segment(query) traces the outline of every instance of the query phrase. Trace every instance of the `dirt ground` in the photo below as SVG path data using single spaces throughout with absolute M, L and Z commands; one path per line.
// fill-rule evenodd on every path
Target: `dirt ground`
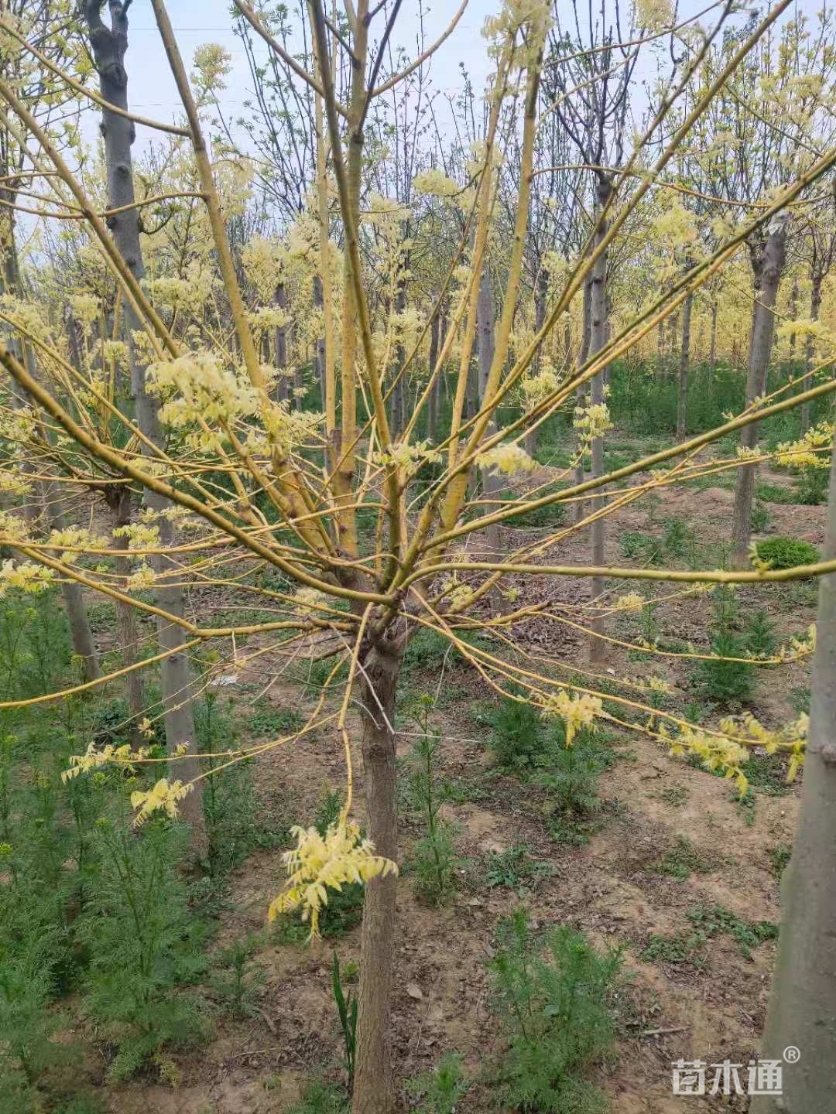
M 623 945 L 630 978 L 617 1057 L 597 1074 L 617 1114 L 681 1114 L 683 1101 L 671 1093 L 671 1064 L 678 1059 L 747 1063 L 759 1045 L 776 945 L 769 940 L 746 954 L 729 935 L 715 935 L 700 956 L 653 962 L 640 958 L 652 935 L 688 932 L 691 907 L 721 905 L 745 921 L 779 921 L 779 881 L 771 852 L 792 843 L 797 807 L 797 785 L 784 792 L 755 792 L 755 808 L 741 808 L 729 782 L 689 765 L 640 735 L 619 733 L 613 743 L 617 760 L 601 778 L 602 820 L 585 846 L 557 845 L 550 837 L 538 795 L 518 779 L 491 771 L 484 727 L 474 720 L 474 709 L 490 695 L 486 685 L 462 662 L 448 665 L 445 677 L 416 674 L 412 688 L 443 692 L 432 722 L 444 738 L 441 776 L 473 790 L 471 799 L 445 806 L 458 828 L 457 850 L 471 864 L 521 843 L 550 868 L 526 897 L 538 925 L 571 924 L 600 945 Z M 359 929 L 332 943 L 269 943 L 255 957 L 265 971 L 256 1014 L 242 1022 L 219 1019 L 216 1040 L 197 1054 L 177 1059 L 178 1087 L 132 1084 L 111 1093 L 111 1114 L 281 1114 L 298 1098 L 303 1081 L 317 1071 L 339 1078 L 340 1040 L 330 985 L 333 947 L 344 965 L 359 958 Z M 459 1108 L 464 1113 L 488 1110 L 492 1101 L 481 1072 L 502 1043 L 490 1006 L 486 960 L 494 954 L 496 923 L 519 899 L 511 890 L 477 885 L 466 868 L 454 900 L 438 909 L 418 903 L 408 871 L 398 885 L 397 968 L 391 1031 L 399 1080 L 414 1077 L 452 1049 L 460 1052 L 475 1082 Z M 255 775 L 259 797 L 293 810 L 292 820 L 310 817 L 325 783 L 340 788 L 344 773 L 340 742 L 324 730 L 300 747 L 271 752 L 258 762 Z M 282 886 L 281 850 L 254 853 L 236 872 L 221 917 L 220 942 L 263 929 L 268 905 Z M 732 492 L 717 488 L 671 492 L 653 512 L 655 522 L 677 517 L 696 525 L 703 544 L 729 537 Z M 789 701 L 792 690 L 809 682 L 805 664 L 763 671 L 752 710 L 770 726 L 796 718 Z M 518 632 L 533 654 L 560 656 L 574 668 L 585 668 L 582 636 L 555 618 Z M 805 629 L 815 617 L 813 596 L 788 588 L 759 590 L 758 602 L 777 623 L 781 639 Z M 703 649 L 710 598 L 704 596 L 659 606 L 660 627 Z M 614 646 L 606 668 L 615 677 L 662 675 L 674 685 L 675 700 L 687 700 L 687 668 L 676 660 L 639 663 Z M 824 508 L 770 503 L 770 532 L 822 541 Z M 682 880 L 658 872 L 659 858 L 684 835 L 709 867 Z M 617 543 L 623 531 L 653 531 L 646 506 L 632 505 L 610 530 L 608 561 L 624 564 Z M 273 686 L 268 698 L 279 707 L 311 708 L 313 701 L 294 685 Z M 561 579 L 550 586 L 556 615 L 562 601 L 586 597 L 587 584 Z M 744 1110 L 747 1099 L 693 1098 L 689 1109 Z M 581 561 L 588 543 L 578 537 L 560 548 L 560 562 Z M 238 678 L 260 683 L 270 671 L 270 659 L 260 659 L 255 674 Z M 630 633 L 619 616 L 610 630 L 622 637 Z M 741 607 L 751 606 L 756 594 L 740 591 Z M 404 849 L 417 834 L 405 825 Z M 402 737 L 398 748 L 405 754 L 411 741 Z

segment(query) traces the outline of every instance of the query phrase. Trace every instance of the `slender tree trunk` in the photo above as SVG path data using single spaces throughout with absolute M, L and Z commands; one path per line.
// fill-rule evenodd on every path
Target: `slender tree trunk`
M 549 276 L 547 269 L 541 266 L 538 272 L 535 288 L 535 332 L 539 333 L 545 321 Z M 539 427 L 526 432 L 525 447 L 529 455 L 533 456 L 536 450 Z M 539 372 L 542 356 L 539 348 L 535 357 L 535 375 Z
M 774 308 L 786 256 L 786 220 L 775 218 L 771 224 L 769 234 L 760 257 L 756 262 L 756 291 L 750 340 L 746 394 L 747 406 L 752 404 L 755 399 L 764 395 L 774 335 Z M 746 567 L 751 531 L 751 512 L 755 486 L 756 464 L 744 464 L 738 467 L 734 507 L 732 563 L 739 568 Z M 750 423 L 741 432 L 741 445 L 746 450 L 755 450 L 758 439 L 758 423 Z
M 285 322 L 276 327 L 274 340 L 275 346 L 276 366 L 280 374 L 277 383 L 277 397 L 279 401 L 287 401 L 289 393 L 289 383 L 285 373 L 287 368 L 288 361 L 287 350 L 287 326 Z M 275 294 L 275 305 L 283 314 L 286 312 L 287 300 L 286 288 L 284 282 L 280 282 L 277 286 Z
M 390 1023 L 391 988 L 395 961 L 397 880 L 395 874 L 369 881 L 366 887 L 362 925 L 355 1076 L 352 1108 L 353 1114 L 392 1114 L 395 1107 L 395 1088 L 391 1062 Z M 362 753 L 369 837 L 379 854 L 397 862 L 397 771 L 394 727 L 397 686 L 402 650 L 399 640 L 390 634 L 371 651 L 364 665 Z
M 816 646 L 811 692 L 811 709 L 798 823 L 791 858 L 782 879 L 780 943 L 762 1049 L 763 1059 L 782 1060 L 788 1047 L 800 1050 L 798 1062 L 786 1059 L 783 1065 L 783 1096 L 754 1098 L 751 1114 L 825 1114 L 836 1109 L 836 888 L 836 746 L 833 729 L 836 722 L 836 573 L 820 579 Z M 827 535 L 823 560 L 836 560 L 836 449 L 832 458 Z
M 495 343 L 495 310 L 489 270 L 486 264 L 482 269 L 477 307 L 478 321 L 477 347 L 478 365 L 478 401 L 481 406 L 494 357 Z M 483 468 L 482 473 L 482 490 L 486 500 L 498 499 L 501 493 L 502 484 L 498 477 Z M 491 555 L 499 554 L 499 524 L 492 524 L 485 532 L 486 547 Z M 496 430 L 495 422 L 491 422 L 486 431 L 486 436 L 490 437 Z M 492 503 L 487 504 L 484 512 L 488 514 L 497 509 Z
M 135 200 L 132 154 L 135 133 L 132 121 L 105 108 L 102 116 L 109 208 L 120 211 L 108 220 L 118 250 L 137 281 L 144 278 L 138 209 L 132 207 Z M 185 638 L 181 627 L 162 618 L 158 620 L 158 635 L 161 648 L 170 654 L 160 663 L 166 739 L 170 754 L 181 749 L 184 755 L 176 765 L 176 777 L 183 782 L 195 778 L 199 772 L 188 659 L 183 647 Z M 111 28 L 102 23 L 99 0 L 86 0 L 85 14 L 102 97 L 120 109 L 128 111 L 127 76 L 124 60 L 128 45 L 128 23 L 125 5 L 115 0 L 110 1 Z M 145 436 L 157 446 L 165 445 L 156 401 L 146 390 L 144 363 L 136 360 L 133 345 L 129 345 L 138 425 Z M 174 617 L 185 615 L 184 591 L 179 585 L 180 571 L 171 559 L 162 554 L 152 559 L 152 567 L 159 578 L 154 590 L 157 604 Z M 206 835 L 202 804 L 201 782 L 183 801 L 182 814 L 191 827 L 193 852 L 199 856 L 205 849 Z M 174 526 L 164 512 L 169 508 L 168 500 L 150 491 L 146 493 L 147 505 L 158 514 L 161 549 L 167 550 L 175 544 Z M 139 325 L 129 304 L 125 307 L 128 337 Z
M 436 439 L 438 419 L 439 385 L 440 375 L 435 378 L 431 386 L 428 401 L 427 436 L 430 443 L 434 444 Z M 440 348 L 440 329 L 441 323 L 440 316 L 438 312 L 432 319 L 430 327 L 430 342 L 428 364 L 430 377 L 434 374 Z
M 592 271 L 590 299 L 590 355 L 594 356 L 605 346 L 607 335 L 607 254 L 606 250 L 596 261 Z M 605 518 L 601 516 L 593 521 L 591 531 L 591 561 L 593 566 L 603 566 L 605 562 Z M 607 231 L 608 222 L 600 217 L 613 189 L 608 178 L 599 178 L 597 185 L 596 195 L 598 219 L 598 227 L 595 239 L 596 246 L 600 243 Z M 606 644 L 595 635 L 601 633 L 603 626 L 603 619 L 593 616 L 590 622 L 589 656 L 592 662 L 602 663 L 606 656 Z M 603 434 L 592 440 L 592 477 L 597 478 L 605 474 Z M 604 374 L 600 373 L 592 379 L 590 395 L 593 407 L 604 403 Z M 591 600 L 593 604 L 603 596 L 606 585 L 604 577 L 596 576 L 591 579 Z M 595 513 L 605 506 L 599 488 L 591 505 Z
M 137 614 L 136 609 L 128 603 L 117 601 L 116 605 L 118 628 L 118 639 L 123 666 L 132 666 L 138 661 L 139 649 Z M 132 519 L 132 496 L 128 486 L 121 485 L 112 487 L 105 495 L 110 509 L 113 528 L 113 549 L 124 550 L 128 544 L 128 538 L 116 534 L 116 530 L 129 525 Z M 142 737 L 137 727 L 145 714 L 145 703 L 141 670 L 134 670 L 125 676 L 126 695 L 131 721 L 131 742 L 135 749 L 142 745 Z M 121 586 L 130 575 L 131 562 L 129 556 L 119 555 L 114 557 L 115 570 Z
M 591 283 L 588 279 L 584 284 L 583 290 L 582 323 L 582 336 L 581 349 L 578 361 L 578 370 L 582 367 L 588 359 L 591 335 Z M 584 457 L 580 454 L 579 449 L 581 439 L 578 435 L 576 446 L 578 457 L 575 467 L 575 484 L 584 483 L 585 477 Z M 573 522 L 577 525 L 583 520 L 585 513 L 585 501 L 581 498 L 574 502 Z M 576 406 L 584 407 L 586 398 L 586 390 L 584 385 L 577 387 L 576 398 Z
M 677 411 L 677 440 L 681 441 L 685 439 L 688 395 L 688 378 L 690 366 L 691 329 L 693 298 L 693 293 L 688 293 L 683 306 L 682 323 L 682 332 L 679 371 Z
M 61 582 L 61 591 L 67 614 L 74 654 L 81 661 L 84 681 L 95 680 L 102 676 L 97 650 L 90 626 L 86 606 L 81 587 L 76 581 L 69 578 Z M 60 531 L 66 528 L 66 521 L 62 501 L 53 484 L 47 483 L 41 485 L 46 519 L 54 530 Z
M 716 369 L 716 351 L 717 337 L 718 303 L 716 294 L 712 296 L 711 309 L 710 343 L 709 350 L 709 386 L 713 389 Z
M 326 347 L 326 339 L 324 333 L 317 338 L 315 356 L 317 375 L 320 383 L 323 411 L 327 404 Z M 316 308 L 324 309 L 323 281 L 320 275 L 315 274 L 313 278 L 313 303 Z
M 813 386 L 812 372 L 815 350 L 815 344 L 813 335 L 808 333 L 805 341 L 803 390 L 808 391 Z M 811 306 L 811 321 L 816 322 L 819 318 L 822 296 L 822 284 L 824 276 L 817 272 L 812 275 Z M 802 436 L 809 430 L 811 423 L 811 406 L 810 402 L 803 402 L 801 410 L 801 430 Z

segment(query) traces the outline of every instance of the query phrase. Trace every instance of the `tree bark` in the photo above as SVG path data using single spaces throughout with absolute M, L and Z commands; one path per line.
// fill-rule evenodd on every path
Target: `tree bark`
M 494 357 L 495 345 L 495 310 L 490 275 L 487 265 L 484 265 L 481 273 L 477 307 L 478 402 L 481 406 Z M 482 475 L 483 496 L 489 501 L 499 498 L 502 487 L 501 481 L 487 470 L 483 468 Z M 485 530 L 486 547 L 490 555 L 499 554 L 499 525 L 494 523 Z M 486 431 L 486 436 L 490 437 L 496 430 L 495 422 L 491 421 Z M 487 502 L 484 513 L 488 514 L 497 509 L 491 502 Z
M 588 279 L 584 284 L 583 290 L 582 323 L 582 334 L 581 349 L 578 361 L 578 371 L 588 359 L 591 334 L 591 283 Z M 585 501 L 581 498 L 577 498 L 573 505 L 573 522 L 577 525 L 583 520 L 585 513 Z M 582 484 L 585 479 L 584 457 L 578 452 L 578 458 L 575 468 L 575 484 Z M 585 386 L 578 386 L 576 394 L 576 406 L 584 407 L 586 396 Z M 580 444 L 580 437 L 577 437 L 576 452 Z
M 685 440 L 686 432 L 687 404 L 688 396 L 688 378 L 690 365 L 691 329 L 693 294 L 689 292 L 683 306 L 681 346 L 679 368 L 677 411 L 677 441 Z
M 542 265 L 538 271 L 534 294 L 535 300 L 535 333 L 539 333 L 545 321 L 549 276 L 548 270 Z M 539 428 L 527 431 L 525 439 L 525 448 L 529 455 L 533 456 L 536 450 Z M 539 372 L 542 358 L 542 345 L 535 355 L 534 375 Z
M 756 290 L 751 332 L 746 391 L 746 405 L 751 405 L 755 399 L 764 396 L 774 334 L 774 308 L 786 257 L 786 219 L 780 214 L 770 223 L 768 235 L 762 250 L 752 254 Z M 751 512 L 755 486 L 756 464 L 744 464 L 738 467 L 734 505 L 732 563 L 738 569 L 748 564 L 748 550 L 751 532 Z M 743 428 L 741 435 L 741 445 L 746 450 L 755 450 L 758 439 L 758 422 L 753 422 Z
M 138 660 L 138 626 L 136 609 L 130 604 L 119 600 L 116 604 L 119 645 L 123 666 L 133 666 Z M 128 486 L 120 485 L 107 490 L 105 496 L 110 509 L 113 526 L 113 536 L 112 545 L 115 550 L 124 550 L 128 544 L 128 539 L 115 533 L 116 530 L 129 525 L 132 519 L 132 496 Z M 141 670 L 134 670 L 125 676 L 126 695 L 131 721 L 131 743 L 135 750 L 143 744 L 138 727 L 145 713 L 145 703 Z M 130 558 L 123 555 L 114 556 L 115 570 L 120 582 L 123 586 L 130 574 Z
M 813 335 L 808 333 L 805 343 L 804 364 L 804 377 L 802 383 L 802 390 L 807 391 L 813 386 L 812 369 L 815 351 L 815 343 Z M 822 286 L 824 275 L 817 272 L 812 275 L 811 304 L 811 321 L 816 322 L 819 318 L 822 296 Z M 801 410 L 801 434 L 803 435 L 809 430 L 811 423 L 811 406 L 810 402 L 803 402 Z
M 84 680 L 89 681 L 97 679 L 102 676 L 98 655 L 90 626 L 85 602 L 80 584 L 69 578 L 61 582 L 61 591 L 67 614 L 74 654 L 81 660 Z M 43 498 L 46 517 L 53 529 L 60 531 L 66 528 L 66 523 L 63 505 L 52 484 L 43 484 Z
M 440 373 L 434 380 L 430 387 L 428 402 L 427 435 L 430 445 L 435 443 L 437 432 Z M 436 313 L 431 322 L 430 331 L 430 341 L 428 362 L 429 376 L 434 375 L 440 349 L 440 336 L 441 322 L 440 313 Z
M 590 297 L 590 356 L 594 356 L 605 346 L 607 338 L 607 250 L 596 261 L 592 271 Z M 601 215 L 612 193 L 612 185 L 608 178 L 600 177 L 597 183 L 596 192 L 597 230 L 595 238 L 596 246 L 602 241 L 607 231 L 608 223 Z M 593 521 L 591 531 L 591 561 L 593 566 L 603 566 L 605 562 L 605 518 L 601 516 Z M 606 644 L 597 636 L 602 631 L 603 619 L 593 615 L 590 624 L 589 657 L 592 662 L 599 663 L 606 659 Z M 600 435 L 592 439 L 592 478 L 604 476 L 604 438 Z M 592 378 L 590 396 L 592 406 L 604 403 L 604 371 Z M 606 586 L 604 577 L 596 576 L 591 579 L 591 601 L 593 605 L 602 597 Z M 592 504 L 594 511 L 599 511 L 605 506 L 599 489 Z
M 287 401 L 289 394 L 289 383 L 285 373 L 288 364 L 287 347 L 287 327 L 285 323 L 276 327 L 274 337 L 276 365 L 279 374 L 276 391 L 278 401 Z M 285 283 L 281 282 L 276 286 L 275 297 L 275 303 L 277 308 L 284 313 L 287 305 L 287 297 Z
M 393 874 L 369 882 L 366 887 L 361 938 L 360 976 L 355 1060 L 356 1066 L 352 1107 L 353 1114 L 393 1114 L 395 1107 L 395 1088 L 390 1055 L 390 1022 L 391 988 L 395 957 L 397 877 Z M 368 835 L 379 854 L 397 862 L 397 772 L 394 727 L 397 684 L 403 647 L 394 633 L 390 631 L 369 654 L 364 665 L 364 684 L 362 689 L 364 786 L 368 819 Z
M 820 579 L 816 647 L 812 681 L 810 718 L 798 825 L 791 858 L 782 880 L 780 943 L 762 1049 L 763 1059 L 783 1059 L 784 1050 L 792 1046 L 800 1051 L 798 1063 L 783 1062 L 783 1096 L 754 1098 L 751 1114 L 825 1114 L 836 1109 L 836 882 L 836 745 L 832 731 L 836 720 L 836 573 Z M 836 449 L 832 457 L 827 532 L 823 561 L 836 559 Z
M 713 387 L 716 369 L 716 353 L 718 310 L 718 304 L 716 294 L 712 296 L 711 309 L 710 343 L 709 354 L 709 385 Z
M 140 238 L 139 210 L 131 207 L 135 200 L 132 154 L 135 131 L 132 121 L 104 107 L 101 129 L 104 141 L 109 209 L 120 210 L 107 220 L 117 248 L 134 277 L 141 281 L 145 274 Z M 177 779 L 188 782 L 199 774 L 188 659 L 182 648 L 185 638 L 181 627 L 162 618 L 158 619 L 158 636 L 161 648 L 171 653 L 160 663 L 166 740 L 170 754 L 181 747 L 186 755 L 177 761 Z M 101 18 L 99 0 L 87 0 L 84 10 L 102 97 L 122 110 L 128 111 L 128 80 L 124 59 L 128 46 L 128 21 L 124 3 L 110 0 L 111 28 L 106 27 Z M 129 344 L 138 425 L 143 434 L 157 446 L 165 445 L 156 400 L 146 391 L 146 367 L 135 359 L 134 346 Z M 159 580 L 154 590 L 157 604 L 174 617 L 184 616 L 184 590 L 176 583 L 180 573 L 173 561 L 161 553 L 150 562 Z M 206 835 L 202 804 L 202 782 L 183 800 L 182 815 L 192 828 L 192 851 L 199 856 L 205 849 Z M 166 550 L 175 544 L 174 526 L 164 513 L 170 505 L 168 500 L 150 491 L 146 493 L 146 504 L 158 514 L 161 549 Z M 129 303 L 125 306 L 128 337 L 140 326 Z

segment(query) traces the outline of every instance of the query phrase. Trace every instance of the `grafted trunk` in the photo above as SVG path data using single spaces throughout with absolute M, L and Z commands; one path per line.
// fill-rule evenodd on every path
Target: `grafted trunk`
M 832 728 L 836 722 L 836 573 L 820 578 L 816 647 L 812 681 L 810 718 L 798 823 L 790 861 L 781 884 L 781 924 L 778 956 L 762 1048 L 762 1058 L 782 1061 L 787 1047 L 800 1050 L 799 1062 L 783 1061 L 783 1096 L 754 1098 L 751 1114 L 824 1114 L 836 1109 L 836 916 L 836 745 Z M 836 559 L 836 450 L 831 463 L 827 535 L 823 560 Z
M 590 304 L 590 355 L 594 356 L 605 347 L 607 339 L 607 254 L 605 250 L 594 263 L 591 279 Z M 612 186 L 608 178 L 599 178 L 596 190 L 597 231 L 595 239 L 596 247 L 606 234 L 608 223 L 601 215 L 612 194 Z M 593 521 L 591 531 L 591 560 L 593 566 L 603 566 L 605 562 L 605 517 L 599 516 Z M 600 634 L 603 624 L 601 617 L 593 617 L 590 623 L 590 636 L 589 653 L 591 662 L 602 662 L 606 655 L 606 644 L 595 634 Z M 592 440 L 592 477 L 597 478 L 605 474 L 603 434 Z M 592 378 L 590 395 L 592 407 L 604 403 L 604 370 Z M 603 595 L 606 585 L 604 578 L 596 575 L 591 582 L 591 601 L 594 605 Z M 592 504 L 594 513 L 603 510 L 604 502 L 599 488 Z
M 393 1114 L 395 1107 L 395 1088 L 390 1055 L 390 1023 L 391 989 L 395 958 L 397 877 L 391 875 L 369 881 L 366 888 L 361 939 L 359 1002 L 356 1042 L 356 1069 L 352 1108 L 353 1114 Z M 397 862 L 397 771 L 394 726 L 397 685 L 403 648 L 397 638 L 390 633 L 373 649 L 364 664 L 364 683 L 362 691 L 364 787 L 368 820 L 368 835 L 379 854 Z
M 693 294 L 689 292 L 683 305 L 681 346 L 679 368 L 677 412 L 677 440 L 684 440 L 686 433 L 687 403 L 688 397 L 688 377 L 690 366 L 691 330 Z
M 132 155 L 135 127 L 130 120 L 105 108 L 102 117 L 109 209 L 120 210 L 107 221 L 118 250 L 137 281 L 144 278 L 138 209 L 131 207 L 135 200 Z M 186 782 L 199 774 L 188 659 L 183 648 L 185 638 L 181 626 L 162 618 L 157 621 L 160 647 L 170 653 L 161 663 L 161 679 L 167 747 L 171 753 L 180 750 L 186 755 L 178 760 L 175 777 Z M 127 78 L 124 60 L 128 45 L 128 23 L 125 4 L 110 0 L 111 28 L 102 23 L 99 0 L 87 0 L 84 9 L 102 97 L 117 107 L 128 111 Z M 160 426 L 157 401 L 146 390 L 146 366 L 135 358 L 134 345 L 129 345 L 138 424 L 145 437 L 158 446 L 164 446 L 164 437 Z M 155 589 L 156 604 L 176 618 L 184 617 L 184 591 L 177 582 L 181 574 L 170 558 L 161 553 L 150 561 L 158 579 Z M 193 852 L 198 855 L 204 851 L 206 838 L 200 781 L 183 801 L 182 814 L 192 827 Z M 170 548 L 175 543 L 174 526 L 166 514 L 170 501 L 150 491 L 146 495 L 147 504 L 157 515 L 162 550 Z M 128 338 L 140 325 L 129 302 L 125 307 Z M 143 444 L 143 452 L 151 451 Z
M 808 334 L 805 341 L 803 391 L 809 390 L 813 384 L 812 372 L 815 350 L 815 342 L 812 334 Z M 815 272 L 812 277 L 810 314 L 812 323 L 818 321 L 821 307 L 823 275 Z M 801 430 L 802 436 L 809 430 L 811 423 L 811 406 L 809 402 L 803 402 L 801 410 Z
M 774 308 L 786 256 L 786 219 L 780 214 L 770 223 L 768 236 L 761 252 L 752 256 L 756 286 L 750 342 L 746 391 L 746 406 L 751 405 L 755 399 L 764 395 L 774 335 Z M 734 509 L 732 563 L 740 569 L 748 564 L 748 550 L 751 533 L 751 516 L 756 474 L 756 464 L 744 464 L 738 467 Z M 758 439 L 758 423 L 751 423 L 742 429 L 741 444 L 744 450 L 755 450 Z

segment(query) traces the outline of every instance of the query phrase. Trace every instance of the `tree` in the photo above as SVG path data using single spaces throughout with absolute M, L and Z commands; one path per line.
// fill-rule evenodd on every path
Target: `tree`
M 124 400 L 107 417 L 134 440 L 129 449 L 84 426 L 55 385 L 32 374 L 9 346 L 0 349 L 0 362 L 17 389 L 42 410 L 89 468 L 106 468 L 143 492 L 156 515 L 183 527 L 133 551 L 156 562 L 148 582 L 155 600 L 135 599 L 135 605 L 178 636 L 156 656 L 164 662 L 204 643 L 236 655 L 242 635 L 259 635 L 280 653 L 301 653 L 330 667 L 306 724 L 269 744 L 285 746 L 326 724 L 343 745 L 347 772 L 344 808 L 325 834 L 298 831 L 290 882 L 273 911 L 302 906 L 316 929 L 324 883 L 365 882 L 354 1103 L 355 1114 L 391 1114 L 395 1091 L 388 1041 L 397 926 L 396 709 L 403 653 L 416 631 L 429 628 L 460 652 L 493 690 L 504 694 L 519 684 L 540 713 L 564 722 L 567 738 L 598 719 L 628 726 L 709 762 L 744 786 L 747 749 L 764 742 L 795 754 L 803 745 L 801 735 L 745 725 L 698 726 L 637 700 L 634 684 L 566 681 L 568 662 L 546 652 L 534 656 L 517 635 L 518 625 L 550 609 L 544 585 L 561 576 L 706 584 L 769 583 L 829 569 L 720 571 L 553 564 L 551 555 L 567 534 L 561 526 L 483 560 L 477 543 L 500 524 L 510 531 L 522 516 L 582 497 L 596 500 L 595 521 L 679 478 L 683 461 L 759 419 L 836 390 L 830 381 L 612 471 L 537 491 L 484 511 L 474 480 L 487 469 L 524 478 L 533 465 L 523 446 L 529 428 L 553 414 L 574 412 L 576 395 L 650 334 L 720 267 L 836 164 L 836 150 L 827 150 L 667 287 L 615 319 L 606 301 L 602 261 L 645 203 L 691 129 L 782 12 L 780 4 L 735 45 L 723 71 L 701 88 L 687 121 L 667 132 L 668 115 L 712 43 L 712 32 L 695 38 L 684 64 L 632 149 L 619 151 L 585 249 L 562 273 L 551 267 L 549 295 L 537 313 L 524 277 L 549 10 L 507 3 L 487 26 L 494 72 L 487 92 L 480 145 L 463 161 L 466 178 L 434 183 L 462 212 L 461 235 L 444 237 L 431 298 L 413 301 L 421 316 L 397 363 L 399 375 L 414 375 L 417 397 L 398 436 L 393 432 L 385 385 L 398 332 L 379 277 L 392 265 L 386 198 L 364 207 L 378 165 L 365 155 L 371 105 L 421 65 L 455 28 L 463 7 L 420 56 L 391 74 L 383 68 L 398 9 L 346 4 L 346 26 L 333 24 L 320 0 L 309 3 L 313 73 L 271 37 L 266 44 L 313 94 L 317 129 L 317 197 L 285 234 L 244 250 L 242 209 L 225 203 L 226 159 L 211 144 L 162 0 L 151 0 L 162 43 L 183 103 L 185 121 L 167 130 L 183 142 L 186 191 L 163 185 L 163 198 L 112 195 L 103 214 L 14 88 L 0 80 L 0 95 L 49 166 L 52 196 L 73 207 L 125 308 L 137 375 L 138 424 Z M 333 344 L 326 342 L 324 413 L 287 403 L 276 386 L 288 369 L 265 364 L 264 321 L 275 327 L 272 268 L 278 259 L 314 256 L 313 266 L 334 279 Z M 132 185 L 131 119 L 126 93 L 127 8 L 115 0 L 109 29 L 95 4 L 87 26 L 98 40 L 110 170 Z M 185 311 L 172 237 L 157 254 L 161 272 L 143 285 L 139 212 L 180 199 L 212 245 L 199 253 L 205 302 Z M 557 328 L 588 287 L 595 342 L 578 365 L 546 380 L 521 410 L 508 407 Z M 54 559 L 16 514 L 2 518 L 0 541 L 22 544 L 29 563 L 2 571 L 4 581 L 34 583 L 48 569 L 112 597 L 113 584 L 94 564 Z M 169 776 L 136 797 L 140 817 L 193 805 L 205 775 L 190 751 L 169 754 Z M 179 607 L 184 585 L 237 589 L 260 609 L 256 621 L 222 623 Z M 455 364 L 448 421 L 433 444 L 418 431 L 447 362 Z M 498 209 L 502 153 L 516 128 L 520 170 L 515 203 Z M 428 222 L 415 239 L 456 216 L 415 187 L 413 217 Z M 309 270 L 303 283 L 286 282 L 287 307 L 295 330 L 313 302 Z M 359 735 L 369 846 L 354 820 L 354 742 Z M 143 755 L 109 754 L 93 746 L 73 768 L 93 770 L 104 761 L 143 761 Z M 479 398 L 467 409 L 475 360 L 482 354 Z M 601 423 L 588 418 L 582 448 L 602 435 Z M 266 749 L 243 746 L 223 758 L 232 763 Z M 589 608 L 578 607 L 569 621 L 588 632 Z M 298 342 L 286 354 L 295 374 L 305 357 Z M 498 591 L 513 605 L 498 614 L 488 605 Z M 635 594 L 616 600 L 609 611 L 635 607 Z M 235 164 L 235 182 L 250 182 L 249 166 Z M 433 322 L 445 316 L 446 330 L 433 341 Z M 595 70 L 589 80 L 604 84 L 607 71 Z

